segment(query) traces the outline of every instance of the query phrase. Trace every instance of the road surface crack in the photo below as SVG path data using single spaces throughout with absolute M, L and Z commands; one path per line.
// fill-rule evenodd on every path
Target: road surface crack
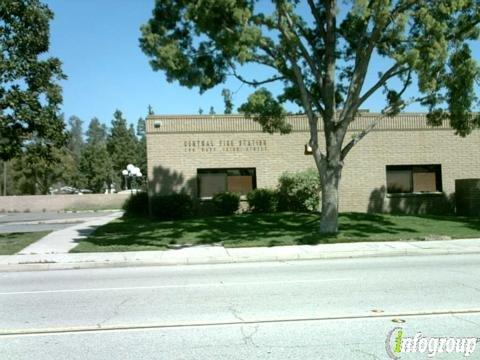
M 232 306 L 231 307 L 230 305 L 229 310 L 234 317 L 239 320 L 243 322 L 245 322 L 245 321 L 240 315 L 238 311 Z
M 244 326 L 241 326 L 240 329 L 242 335 L 242 339 L 245 345 L 251 345 L 258 348 L 259 346 L 253 341 L 253 337 L 258 331 L 259 326 L 257 325 L 255 325 L 253 330 L 250 334 L 246 334 L 244 328 Z
M 476 286 L 467 285 L 463 283 L 458 283 L 461 285 L 467 288 L 473 289 L 474 290 L 480 292 L 480 288 L 474 287 Z
M 98 323 L 97 322 L 97 327 L 100 328 L 107 322 L 119 315 L 120 308 L 133 298 L 132 297 L 128 297 L 116 305 L 115 306 L 113 311 L 111 315 L 102 321 Z
M 480 327 L 480 324 L 474 321 L 467 319 L 461 317 L 455 314 L 450 315 L 454 318 L 455 318 L 474 325 L 478 327 Z
M 378 356 L 372 353 L 371 353 L 364 351 L 363 351 L 359 349 L 352 349 L 353 352 L 357 352 L 371 357 L 372 359 L 377 360 L 381 360 Z

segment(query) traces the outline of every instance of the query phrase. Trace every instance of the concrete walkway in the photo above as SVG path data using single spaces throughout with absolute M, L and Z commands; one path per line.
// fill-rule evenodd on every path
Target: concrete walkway
M 61 254 L 67 253 L 78 244 L 78 241 L 86 237 L 94 230 L 98 227 L 103 225 L 113 220 L 122 216 L 122 211 L 112 213 L 102 214 L 92 217 L 81 223 L 67 228 L 52 232 L 38 241 L 30 245 L 19 252 L 18 255 L 38 255 Z
M 77 253 L 68 254 L 50 253 L 41 253 L 33 255 L 24 255 L 0 256 L 0 271 L 17 271 L 86 268 L 130 266 L 167 265 L 208 264 L 251 262 L 281 261 L 315 259 L 324 259 L 370 257 L 407 256 L 412 255 L 439 255 L 480 253 L 480 239 L 392 242 L 374 242 L 287 246 L 256 248 L 226 248 L 219 246 L 199 246 L 174 250 L 133 252 Z M 69 242 L 63 243 L 58 240 L 58 249 L 62 246 L 63 251 L 76 244 Z M 57 242 L 48 240 L 50 245 Z M 36 247 L 40 250 L 48 247 Z

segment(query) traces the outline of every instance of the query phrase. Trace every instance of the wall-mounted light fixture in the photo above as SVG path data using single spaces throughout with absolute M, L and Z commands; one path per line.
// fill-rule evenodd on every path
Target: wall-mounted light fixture
M 306 155 L 311 155 L 313 154 L 313 150 L 311 146 L 309 144 L 305 144 L 304 153 Z

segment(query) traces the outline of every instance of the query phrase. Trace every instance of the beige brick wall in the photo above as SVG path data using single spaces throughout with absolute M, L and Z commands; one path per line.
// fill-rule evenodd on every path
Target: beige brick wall
M 125 201 L 131 195 L 127 194 L 87 194 L 83 195 L 33 195 L 11 196 L 0 197 L 0 212 L 32 212 L 53 211 L 76 210 L 91 210 L 114 209 L 120 209 Z
M 454 131 L 444 130 L 414 130 L 404 131 L 395 130 L 391 131 L 376 131 L 369 134 L 354 148 L 346 159 L 341 188 L 341 207 L 346 210 L 360 211 L 373 210 L 381 210 L 388 211 L 405 209 L 405 212 L 420 213 L 441 211 L 447 199 L 451 198 L 455 190 L 455 179 L 480 177 L 480 131 L 475 131 L 468 137 L 464 138 L 454 135 Z M 395 196 L 385 196 L 386 176 L 385 165 L 411 165 L 414 164 L 441 164 L 443 196 L 429 195 Z M 379 204 L 372 208 L 373 203 Z
M 475 179 L 466 179 L 456 180 L 455 184 L 456 192 L 456 197 L 457 213 L 461 215 L 472 216 L 480 216 L 480 178 Z
M 435 129 L 427 128 L 423 114 L 406 114 L 391 120 L 366 136 L 348 155 L 344 167 L 340 191 L 340 211 L 375 211 L 434 212 L 447 204 L 447 199 L 455 190 L 455 178 L 480 178 L 480 132 L 476 131 L 466 138 L 457 137 L 446 125 Z M 275 187 L 279 176 L 285 171 L 295 171 L 315 166 L 312 156 L 304 155 L 304 147 L 309 138 L 304 117 L 294 118 L 294 132 L 284 135 L 263 133 L 253 121 L 238 117 L 196 117 L 151 117 L 147 122 L 147 140 L 149 191 L 155 193 L 177 191 L 184 188 L 195 194 L 197 168 L 256 167 L 257 187 Z M 444 195 L 385 196 L 386 177 L 386 165 L 403 165 L 423 164 L 441 164 Z M 347 134 L 347 140 L 362 127 L 357 124 Z M 162 123 L 157 127 L 153 126 L 155 121 Z M 323 144 L 323 136 L 319 138 Z

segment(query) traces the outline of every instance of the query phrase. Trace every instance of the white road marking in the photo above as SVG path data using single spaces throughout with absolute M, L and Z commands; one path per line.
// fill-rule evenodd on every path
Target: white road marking
M 0 296 L 11 295 L 42 294 L 60 293 L 79 292 L 90 292 L 113 291 L 143 290 L 160 289 L 194 288 L 209 287 L 239 286 L 260 285 L 294 284 L 311 283 L 317 283 L 337 281 L 351 281 L 356 279 L 350 278 L 334 278 L 330 279 L 321 279 L 299 280 L 260 281 L 248 282 L 225 282 L 211 283 L 189 284 L 175 284 L 169 285 L 147 286 L 125 287 L 95 288 L 71 289 L 41 290 L 31 291 L 1 292 Z

